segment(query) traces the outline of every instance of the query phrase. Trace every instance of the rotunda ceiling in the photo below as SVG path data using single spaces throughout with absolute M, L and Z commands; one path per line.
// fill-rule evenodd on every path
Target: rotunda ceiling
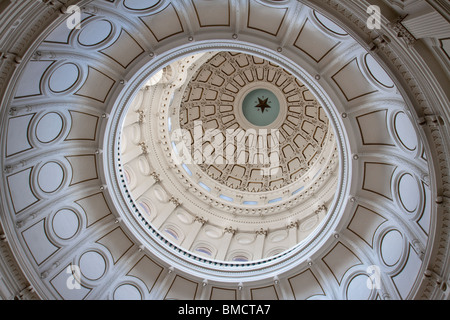
M 170 63 L 144 83 L 144 87 L 134 99 L 125 119 L 121 138 L 121 160 L 127 184 L 127 191 L 135 202 L 146 208 L 153 206 L 152 214 L 144 213 L 147 222 L 151 224 L 172 243 L 213 260 L 250 261 L 272 257 L 292 248 L 308 236 L 323 221 L 336 193 L 339 165 L 337 146 L 330 123 L 323 108 L 307 87 L 296 77 L 274 63 L 247 53 L 220 51 L 199 53 Z M 162 195 L 169 190 L 180 209 L 176 219 L 165 219 Z M 158 176 L 158 187 L 142 190 L 139 185 L 152 178 L 143 173 L 142 166 L 151 167 Z M 155 114 L 165 115 L 156 121 L 143 121 L 130 127 L 126 125 L 137 110 L 148 120 Z M 271 117 L 269 123 L 261 125 L 251 123 L 244 112 L 254 109 L 252 117 Z M 137 165 L 130 154 L 143 145 L 153 151 L 142 157 Z M 218 244 L 224 232 L 232 233 L 234 239 L 226 248 Z M 186 239 L 198 223 L 202 224 L 195 241 Z M 274 118 L 266 109 L 278 108 Z M 181 184 L 186 188 L 178 190 Z
M 328 141 L 328 119 L 322 108 L 306 86 L 282 68 L 261 58 L 242 53 L 222 52 L 213 56 L 198 69 L 186 87 L 179 111 L 180 128 L 188 131 L 191 142 L 191 158 L 212 178 L 229 187 L 243 191 L 254 192 L 262 192 L 282 188 L 304 177 L 320 157 L 323 147 Z M 196 129 L 201 130 L 202 137 L 208 132 L 212 137 L 201 144 L 202 150 L 197 150 L 203 157 L 195 160 L 196 144 L 203 138 L 195 136 Z
M 1 225 L 14 256 L 35 293 L 43 299 L 278 299 L 410 299 L 440 290 L 431 280 L 430 261 L 444 261 L 448 226 L 435 227 L 448 216 L 448 207 L 442 206 L 442 192 L 448 169 L 439 118 L 424 118 L 423 111 L 433 110 L 428 101 L 443 102 L 417 80 L 430 76 L 396 37 L 397 32 L 383 26 L 383 36 L 365 27 L 363 2 L 350 6 L 338 1 L 266 1 L 147 0 L 80 1 L 79 12 L 69 12 L 54 1 L 26 3 L 19 0 L 12 3 L 11 28 L 0 41 L 9 51 L 2 55 L 2 119 Z M 226 144 L 227 129 L 231 131 L 235 144 Z M 232 161 L 220 163 L 220 156 L 232 155 Z M 445 269 L 437 262 L 434 270 Z

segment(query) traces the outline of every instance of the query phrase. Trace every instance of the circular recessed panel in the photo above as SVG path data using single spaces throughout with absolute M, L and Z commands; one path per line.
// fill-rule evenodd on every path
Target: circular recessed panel
M 255 89 L 248 93 L 245 97 L 242 103 L 242 111 L 246 119 L 252 124 L 256 126 L 263 127 L 267 126 L 273 123 L 277 118 L 280 112 L 280 104 L 275 94 L 269 90 L 265 89 Z
M 78 230 L 80 226 L 80 222 L 78 217 L 74 211 L 66 209 L 64 209 L 57 212 L 54 217 L 52 223 L 55 234 L 60 238 L 64 240 L 70 239 L 75 235 Z
M 49 162 L 44 164 L 39 171 L 38 176 L 38 184 L 42 191 L 49 193 L 56 191 L 61 185 L 63 181 L 64 177 L 64 171 L 62 167 L 58 163 L 54 162 Z
M 110 22 L 105 20 L 98 20 L 89 23 L 85 26 L 79 35 L 78 40 L 81 45 L 88 46 L 92 46 L 97 45 L 101 43 L 108 38 L 112 31 L 112 26 Z
M 396 230 L 391 230 L 385 234 L 381 242 L 381 255 L 384 261 L 387 266 L 393 266 L 398 262 L 401 257 L 403 249 L 403 240 L 402 236 L 400 232 Z
M 399 198 L 402 205 L 408 212 L 414 212 L 417 208 L 419 204 L 420 196 L 420 190 L 417 182 L 411 174 L 405 174 L 399 179 L 398 190 Z
M 106 270 L 106 262 L 103 256 L 97 252 L 93 251 L 89 251 L 85 253 L 80 257 L 79 265 L 81 272 L 87 279 L 92 280 L 97 280 L 102 277 Z
M 416 150 L 418 143 L 416 132 L 410 120 L 404 112 L 400 112 L 395 115 L 394 125 L 397 136 L 403 146 L 407 149 L 411 151 Z
M 54 141 L 58 137 L 62 130 L 63 126 L 63 120 L 61 116 L 55 112 L 51 112 L 43 116 L 39 121 L 36 128 L 36 136 L 39 141 L 43 143 L 48 143 Z
M 79 68 L 75 64 L 71 63 L 67 63 L 57 68 L 52 74 L 49 80 L 49 87 L 52 91 L 56 93 L 60 93 L 65 91 L 69 89 L 75 84 L 79 77 Z
M 141 300 L 142 298 L 141 292 L 139 290 L 136 286 L 129 284 L 123 284 L 116 288 L 116 289 L 113 296 L 114 300 Z

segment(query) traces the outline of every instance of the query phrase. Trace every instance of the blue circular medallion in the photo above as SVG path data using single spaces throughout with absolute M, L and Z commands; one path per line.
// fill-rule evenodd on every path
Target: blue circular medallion
M 242 110 L 245 117 L 250 123 L 256 126 L 264 127 L 269 125 L 274 122 L 277 118 L 279 114 L 280 110 L 280 105 L 278 99 L 274 93 L 270 90 L 264 89 L 259 88 L 251 91 L 245 97 L 242 104 Z

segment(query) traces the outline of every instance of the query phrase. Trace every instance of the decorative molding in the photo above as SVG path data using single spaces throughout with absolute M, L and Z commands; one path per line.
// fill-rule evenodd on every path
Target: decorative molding
M 225 229 L 224 227 L 224 232 L 229 233 L 234 235 L 235 234 L 237 230 L 235 228 L 231 227 L 226 227 Z
M 398 38 L 396 34 L 401 26 L 391 28 L 383 26 L 382 30 L 376 31 L 368 30 L 365 24 L 366 15 L 364 8 L 367 2 L 353 1 L 345 2 L 334 0 L 315 0 L 307 3 L 322 8 L 325 13 L 335 15 L 360 42 L 375 54 L 392 75 L 394 75 L 401 90 L 405 94 L 407 109 L 411 110 L 413 118 L 424 124 L 419 130 L 421 141 L 430 170 L 429 178 L 431 218 L 430 241 L 425 242 L 422 238 L 414 238 L 413 244 L 419 253 L 422 264 L 418 279 L 411 291 L 410 298 L 431 299 L 448 298 L 448 286 L 449 254 L 450 215 L 449 208 L 450 188 L 449 159 L 449 134 L 445 124 L 449 123 L 449 115 L 446 109 L 446 99 L 435 77 L 426 65 L 426 57 L 420 56 L 413 45 L 408 47 L 409 36 Z M 65 283 L 65 270 L 66 262 L 76 260 L 85 250 L 94 246 L 95 241 L 109 231 L 118 213 L 108 195 L 103 201 L 112 207 L 113 214 L 109 217 L 89 226 L 84 219 L 82 238 L 76 239 L 82 248 L 73 247 L 74 242 L 64 242 L 59 253 L 37 269 L 26 259 L 29 254 L 18 239 L 20 231 L 34 220 L 34 209 L 18 214 L 9 216 L 10 206 L 8 199 L 2 193 L 1 206 L 1 222 L 7 243 L 1 241 L 0 246 L 8 246 L 12 253 L 2 254 L 0 261 L 1 275 L 7 277 L 11 295 L 19 299 L 38 298 L 63 298 L 59 291 L 65 289 L 53 286 L 58 281 Z M 7 8 L 8 13 L 14 13 L 0 27 L 1 41 L 3 53 L 0 66 L 0 95 L 4 104 L 1 115 L 2 125 L 11 110 L 11 116 L 19 114 L 24 107 L 18 104 L 9 106 L 12 84 L 19 80 L 18 75 L 36 51 L 38 43 L 45 38 L 44 31 L 52 24 L 64 23 L 62 13 L 69 4 L 88 3 L 88 1 L 46 1 L 42 3 L 17 0 Z M 196 276 L 205 272 L 202 263 L 211 268 L 217 267 L 214 275 L 218 277 L 234 268 L 240 274 L 259 277 L 258 283 L 254 284 L 254 289 L 266 287 L 273 284 L 273 275 L 278 265 L 271 262 L 257 266 L 258 271 L 249 263 L 245 263 L 222 266 L 207 260 L 196 260 L 187 257 L 189 253 L 173 245 L 155 253 L 162 256 L 175 252 L 173 260 L 163 263 L 154 275 L 146 272 L 154 268 L 143 268 L 132 275 L 144 284 L 133 284 L 133 288 L 141 292 L 143 298 L 163 298 L 169 287 L 174 288 L 175 278 L 187 280 L 195 288 L 204 278 Z M 282 255 L 284 266 L 289 266 L 289 280 L 284 273 L 278 274 L 279 284 L 287 287 L 288 296 L 302 297 L 297 288 L 304 288 L 301 281 L 316 280 L 312 282 L 318 289 L 313 293 L 333 298 L 341 298 L 339 290 L 320 285 L 325 281 L 320 257 L 333 245 L 326 241 L 323 248 L 319 248 L 312 257 L 317 263 L 313 268 L 319 268 L 320 272 L 312 271 L 292 251 Z M 59 144 L 45 150 L 36 148 L 27 153 L 15 155 L 14 161 L 2 159 L 2 178 L 20 169 L 20 163 L 31 165 L 43 160 L 48 161 L 54 153 L 69 153 L 75 150 L 92 153 L 102 139 L 83 141 L 58 141 Z M 73 200 L 85 198 L 98 191 L 98 182 L 94 184 L 87 184 L 83 189 L 75 188 L 60 194 L 65 197 L 65 201 L 51 197 L 41 206 L 36 207 L 40 212 L 36 212 L 39 216 L 43 215 L 43 208 L 49 209 L 49 216 L 61 206 L 73 207 L 75 213 L 83 217 L 84 211 L 89 208 L 92 215 L 96 214 L 96 207 L 102 204 L 93 199 L 88 208 L 81 207 Z M 111 284 L 90 282 L 86 298 L 105 298 L 105 292 L 119 287 L 123 278 L 114 279 L 114 274 L 110 273 L 107 280 L 113 280 Z M 294 198 L 290 204 L 268 207 L 266 211 L 251 208 L 246 214 L 251 217 L 272 212 L 274 216 L 285 209 L 294 208 L 301 201 Z M 229 212 L 236 212 L 240 206 L 227 206 L 227 202 L 213 202 L 209 210 L 222 210 L 223 214 L 231 220 L 240 218 L 241 213 L 233 216 Z M 170 268 L 172 264 L 177 264 L 182 258 L 192 271 L 186 279 L 178 277 Z M 97 8 L 90 5 L 86 11 L 91 14 L 106 14 L 110 8 L 116 9 L 112 3 L 105 1 Z M 138 263 L 139 256 L 132 258 L 129 266 L 120 259 L 116 269 L 125 274 Z M 365 264 L 371 261 L 364 259 L 374 253 L 369 249 L 358 249 L 353 251 Z M 104 110 L 105 117 L 99 118 L 99 131 L 109 120 L 113 124 L 115 115 Z M 239 1 L 230 1 L 231 23 L 238 15 Z M 55 107 L 61 100 L 57 100 L 54 104 L 42 105 L 33 101 L 33 112 Z M 178 12 L 180 25 L 189 20 L 189 16 L 194 10 L 184 12 Z M 199 33 L 206 37 L 211 32 L 219 30 L 222 26 L 208 27 L 208 33 L 200 26 Z M 397 294 L 387 286 L 381 297 L 397 298 Z M 289 10 L 299 4 L 295 2 L 286 3 L 287 12 L 286 17 L 291 17 Z M 152 59 L 158 59 L 163 54 L 157 44 L 152 50 L 157 53 Z M 65 58 L 70 59 L 79 58 L 83 55 L 58 55 L 55 59 Z M 105 148 L 105 158 L 112 158 L 116 150 Z M 116 201 L 126 203 L 130 210 L 135 209 L 125 196 Z M 182 43 L 188 36 L 174 34 L 172 38 Z M 400 220 L 389 221 L 410 228 L 409 222 Z M 351 110 L 345 110 L 349 117 L 344 120 L 344 125 L 353 120 Z M 315 194 L 320 188 L 314 186 L 307 188 L 308 194 Z M 104 106 L 99 100 L 97 104 L 83 107 L 93 109 Z M 125 74 L 114 74 L 113 79 L 128 79 Z M 329 165 L 338 166 L 337 158 L 331 158 Z M 5 268 L 1 261 L 13 263 L 13 267 Z M 412 160 L 395 155 L 403 161 L 402 166 Z M 239 39 L 245 39 L 245 33 L 238 29 Z M 146 146 L 148 156 L 153 154 L 152 146 Z M 215 283 L 215 288 L 224 289 L 227 285 Z M 352 151 L 363 157 L 371 156 L 356 150 Z M 242 292 L 252 290 L 252 286 L 246 284 Z M 328 209 L 312 207 L 321 214 Z M 343 242 L 347 235 L 337 229 Z M 156 181 L 161 181 L 155 170 L 152 174 Z M 320 81 L 327 81 L 327 74 L 321 74 Z M 180 205 L 179 199 L 171 198 L 172 203 Z M 435 244 L 432 247 L 421 247 L 423 243 Z M 260 46 L 268 45 L 264 39 L 260 39 Z M 378 206 L 383 207 L 388 200 L 383 199 Z M 245 16 L 239 26 L 245 29 Z M 283 53 L 289 52 L 287 43 L 283 48 Z M 49 275 L 43 279 L 38 278 L 40 273 Z M 106 184 L 103 175 L 99 174 L 102 184 Z M 118 191 L 108 185 L 111 194 Z M 201 189 L 197 188 L 195 195 L 199 198 Z M 228 232 L 235 234 L 236 229 L 230 228 Z M 189 48 L 179 54 L 191 53 Z M 415 229 L 411 226 L 411 234 L 415 236 Z M 351 276 L 344 275 L 343 283 Z M 355 194 L 363 202 L 368 200 Z M 260 55 L 266 52 L 258 47 Z M 123 86 L 132 89 L 126 81 Z M 159 235 L 156 230 L 153 234 L 156 239 Z M 329 169 L 325 174 L 332 174 L 333 170 Z M 163 43 L 169 45 L 169 37 Z M 192 295 L 197 298 L 196 288 Z M 142 221 L 133 221 L 133 226 Z M 111 259 L 105 249 L 105 256 Z M 202 49 L 210 49 L 206 44 Z M 130 240 L 139 242 L 130 236 Z M 190 35 L 197 39 L 197 34 Z M 231 35 L 233 31 L 225 30 Z M 279 46 L 275 42 L 274 49 Z M 31 104 L 28 100 L 23 104 Z M 160 277 L 163 273 L 168 277 Z M 357 166 L 359 161 L 352 163 Z M 348 202 L 350 207 L 355 204 Z M 240 14 L 246 16 L 246 11 Z M 123 15 L 123 21 L 128 19 Z M 144 288 L 148 284 L 151 288 Z
M 255 231 L 256 235 L 261 235 L 266 236 L 268 232 L 267 229 L 261 228 L 260 229 Z
M 395 22 L 390 24 L 389 26 L 393 29 L 393 31 L 397 33 L 397 37 L 403 39 L 408 47 L 412 47 L 415 43 L 417 40 L 402 23 L 404 17 L 399 17 Z

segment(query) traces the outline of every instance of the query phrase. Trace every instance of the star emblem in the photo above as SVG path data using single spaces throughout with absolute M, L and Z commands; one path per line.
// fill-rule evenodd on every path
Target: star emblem
M 263 97 L 262 97 L 263 99 L 259 98 L 258 99 L 258 104 L 254 107 L 259 108 L 260 108 L 260 109 L 263 114 L 266 108 L 271 108 L 268 104 L 268 98 L 264 99 L 265 98 Z

